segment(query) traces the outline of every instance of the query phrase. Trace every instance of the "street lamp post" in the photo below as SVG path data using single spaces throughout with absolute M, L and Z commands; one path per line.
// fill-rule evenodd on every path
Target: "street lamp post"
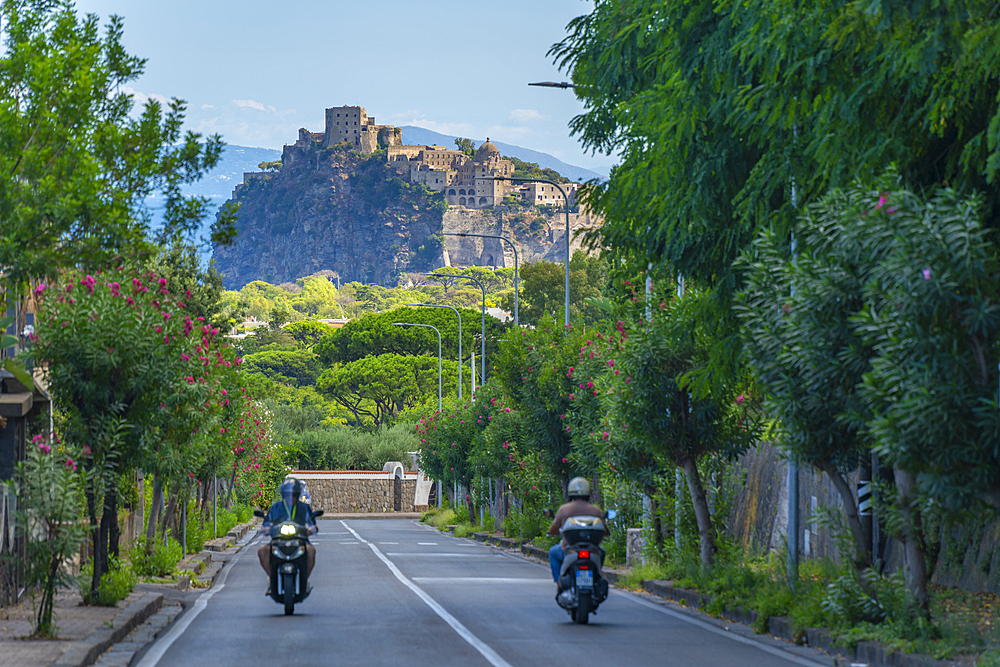
M 439 341 L 439 388 L 438 392 L 439 402 L 439 413 L 442 412 L 442 378 L 441 343 L 441 335 L 439 330 L 431 325 L 411 323 L 404 323 L 398 322 L 391 325 L 395 326 L 432 328 L 437 333 Z
M 424 273 L 423 275 L 434 277 L 443 276 L 447 277 L 471 280 L 481 287 L 482 295 L 482 303 L 481 343 L 481 353 L 482 361 L 481 380 L 483 384 L 486 381 L 485 374 L 485 303 L 486 293 L 485 288 L 482 283 L 473 277 L 456 274 L 440 273 Z
M 414 307 L 434 307 L 451 309 L 455 313 L 458 318 L 459 325 L 458 348 L 458 386 L 459 402 L 462 398 L 462 373 L 461 369 L 462 359 L 462 322 L 460 313 L 453 307 L 445 305 L 424 303 L 411 303 L 404 305 Z
M 462 237 L 469 237 L 492 238 L 498 239 L 509 244 L 514 254 L 515 263 L 514 284 L 515 293 L 514 306 L 514 318 L 516 328 L 519 324 L 518 317 L 518 254 L 515 244 L 509 239 L 505 237 L 497 235 L 478 234 L 459 232 L 461 233 L 443 233 L 443 235 L 450 235 Z
M 569 327 L 570 264 L 570 218 L 568 196 L 559 183 L 551 180 L 544 179 L 499 176 L 480 180 L 505 180 L 515 182 L 527 182 L 546 183 L 558 188 L 564 199 L 564 206 L 566 221 L 566 254 L 565 277 L 564 320 L 564 327 Z

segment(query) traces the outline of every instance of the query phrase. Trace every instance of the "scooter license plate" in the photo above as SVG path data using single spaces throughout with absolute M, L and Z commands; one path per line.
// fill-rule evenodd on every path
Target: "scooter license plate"
M 593 573 L 589 570 L 577 570 L 576 575 L 576 585 L 578 589 L 582 588 L 586 588 L 588 589 L 593 587 Z

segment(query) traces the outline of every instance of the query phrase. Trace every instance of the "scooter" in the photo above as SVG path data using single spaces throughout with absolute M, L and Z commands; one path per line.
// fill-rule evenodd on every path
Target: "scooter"
M 308 584 L 308 563 L 306 549 L 308 530 L 305 525 L 288 520 L 270 526 L 270 596 L 276 603 L 284 605 L 285 615 L 293 615 L 294 605 L 306 599 L 311 592 L 311 588 Z M 311 514 L 316 519 L 323 514 L 323 510 L 317 510 Z M 259 510 L 255 510 L 253 514 L 264 519 L 265 514 Z
M 587 624 L 591 613 L 596 613 L 598 607 L 608 596 L 609 584 L 601 575 L 605 554 L 604 550 L 599 546 L 605 535 L 605 521 L 613 519 L 617 514 L 615 510 L 608 510 L 602 518 L 591 516 L 569 517 L 559 530 L 567 545 L 561 570 L 556 602 L 568 612 L 572 620 L 578 624 Z M 550 518 L 554 515 L 551 510 L 545 510 L 545 515 Z

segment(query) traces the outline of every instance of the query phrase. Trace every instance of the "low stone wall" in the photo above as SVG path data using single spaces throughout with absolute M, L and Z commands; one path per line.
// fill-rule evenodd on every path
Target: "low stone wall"
M 398 482 L 390 475 L 382 473 L 363 474 L 353 473 L 310 473 L 296 470 L 295 474 L 306 483 L 310 493 L 313 508 L 322 510 L 327 513 L 362 513 L 411 512 L 415 511 L 416 476 L 408 473 Z M 395 505 L 395 484 L 400 484 L 399 505 Z

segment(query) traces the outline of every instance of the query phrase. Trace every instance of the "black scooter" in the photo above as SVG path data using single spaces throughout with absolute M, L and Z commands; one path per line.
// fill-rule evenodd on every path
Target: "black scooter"
M 605 521 L 613 519 L 617 514 L 615 510 L 608 510 L 602 518 L 591 516 L 569 517 L 559 530 L 567 545 L 560 575 L 556 602 L 568 612 L 572 620 L 578 624 L 587 624 L 591 613 L 596 613 L 598 607 L 608 596 L 609 584 L 601 575 L 605 554 L 604 550 L 599 546 L 605 535 Z M 554 513 L 547 509 L 543 513 L 551 519 Z
M 270 596 L 276 603 L 284 605 L 285 615 L 293 615 L 294 605 L 306 599 L 311 591 L 308 582 L 308 563 L 306 549 L 308 530 L 305 525 L 287 520 L 271 526 L 269 530 L 270 540 Z M 265 514 L 260 510 L 255 510 L 253 514 L 264 519 Z M 318 518 L 324 513 L 321 509 L 312 513 L 314 518 Z

